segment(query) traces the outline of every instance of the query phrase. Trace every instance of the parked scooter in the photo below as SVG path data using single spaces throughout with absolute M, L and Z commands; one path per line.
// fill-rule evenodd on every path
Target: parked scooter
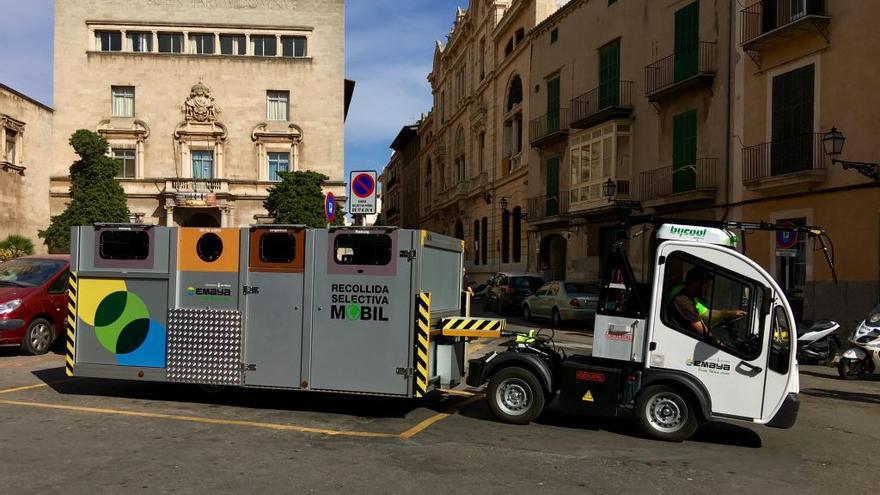
M 823 364 L 832 362 L 841 348 L 841 344 L 838 332 L 840 325 L 836 322 L 829 320 L 821 320 L 813 322 L 803 322 L 797 328 L 798 361 L 802 363 L 816 363 Z
M 838 370 L 841 377 L 848 380 L 864 377 L 880 369 L 880 304 L 872 310 L 868 316 L 857 328 L 849 340 L 852 346 L 843 353 L 839 363 Z

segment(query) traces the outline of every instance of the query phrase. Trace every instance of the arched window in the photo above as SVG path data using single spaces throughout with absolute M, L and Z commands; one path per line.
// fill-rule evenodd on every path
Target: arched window
M 455 151 L 454 170 L 456 182 L 460 182 L 465 180 L 465 166 L 466 146 L 464 129 L 460 126 L 456 132 L 455 145 Z
M 514 75 L 511 79 L 507 91 L 503 132 L 503 156 L 504 160 L 501 173 L 505 175 L 518 167 L 521 160 L 519 156 L 522 151 L 523 145 L 523 116 L 521 106 L 523 95 L 522 81 L 519 75 Z
M 426 194 L 428 203 L 432 197 L 432 162 L 428 158 L 426 166 Z
M 464 231 L 463 221 L 461 219 L 457 219 L 455 223 L 454 231 L 455 233 L 455 238 L 462 240 L 465 238 Z
M 514 75 L 508 87 L 507 95 L 506 110 L 508 112 L 512 111 L 516 106 L 522 103 L 523 99 L 523 94 L 522 81 L 519 75 Z
M 521 207 L 515 207 L 513 210 L 513 261 L 518 264 L 521 260 L 522 242 L 521 235 L 522 237 L 522 216 Z

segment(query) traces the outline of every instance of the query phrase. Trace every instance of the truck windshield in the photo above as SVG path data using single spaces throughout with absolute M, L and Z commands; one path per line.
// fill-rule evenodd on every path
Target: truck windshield
M 65 263 L 59 260 L 23 259 L 14 259 L 0 264 L 0 285 L 9 285 L 23 287 L 34 287 L 42 285 L 50 279 L 61 270 Z

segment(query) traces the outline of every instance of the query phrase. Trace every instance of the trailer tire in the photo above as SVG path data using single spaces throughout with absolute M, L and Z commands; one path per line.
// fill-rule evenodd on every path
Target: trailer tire
M 523 425 L 530 423 L 542 413 L 545 403 L 545 394 L 540 382 L 536 376 L 529 370 L 519 367 L 509 367 L 501 370 L 490 379 L 487 391 L 487 398 L 490 410 L 499 419 L 507 423 Z
M 640 428 L 646 435 L 657 440 L 673 442 L 681 442 L 691 437 L 699 425 L 698 412 L 690 396 L 678 389 L 665 385 L 652 385 L 647 387 L 638 395 L 635 406 L 636 417 Z

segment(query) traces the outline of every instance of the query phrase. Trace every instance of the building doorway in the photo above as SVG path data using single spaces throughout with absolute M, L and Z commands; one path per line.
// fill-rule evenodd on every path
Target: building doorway
M 217 228 L 221 228 L 221 223 L 218 212 L 204 212 L 200 211 L 184 216 L 178 220 L 178 224 L 183 227 Z
M 553 234 L 542 238 L 540 246 L 540 270 L 543 277 L 547 280 L 565 280 L 566 274 L 567 241 L 560 235 Z

